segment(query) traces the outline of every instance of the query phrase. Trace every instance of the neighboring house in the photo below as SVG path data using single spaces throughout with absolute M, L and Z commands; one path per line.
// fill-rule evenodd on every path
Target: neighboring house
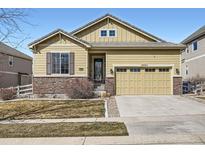
M 16 50 L 17 49 L 12 48 L 1 42 L 0 43 L 0 88 L 15 87 L 13 86 L 21 85 L 30 84 L 32 79 L 32 58 L 21 52 Z
M 60 29 L 56 30 L 29 44 L 29 48 L 32 49 L 34 55 L 33 70 L 33 86 L 34 94 L 61 94 L 65 92 L 65 84 L 69 84 L 69 81 L 77 79 L 84 80 L 91 80 L 96 84 L 104 88 L 104 90 L 112 95 L 164 95 L 181 94 L 181 87 L 182 79 L 180 70 L 181 65 L 180 52 L 184 47 L 184 45 L 170 43 L 163 40 L 107 13 L 106 15 L 91 22 L 69 33 Z
M 182 43 L 186 45 L 186 49 L 182 51 L 182 75 L 184 80 L 188 80 L 192 78 L 200 77 L 205 78 L 205 26 L 203 26 L 180 43 Z

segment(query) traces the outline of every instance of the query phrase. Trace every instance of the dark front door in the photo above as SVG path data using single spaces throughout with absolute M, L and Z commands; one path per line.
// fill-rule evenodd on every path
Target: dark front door
M 94 79 L 95 81 L 99 81 L 99 82 L 103 80 L 103 59 L 101 58 L 95 58 L 94 61 Z

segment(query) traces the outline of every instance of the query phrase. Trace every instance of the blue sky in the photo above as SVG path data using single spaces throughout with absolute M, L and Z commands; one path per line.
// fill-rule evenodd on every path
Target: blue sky
M 178 43 L 193 32 L 205 24 L 205 9 L 141 9 L 138 8 L 134 9 L 28 9 L 29 15 L 26 20 L 34 25 L 33 26 L 22 24 L 21 26 L 24 31 L 30 38 L 23 43 L 21 47 L 17 48 L 21 51 L 31 56 L 32 56 L 32 52 L 28 49 L 27 44 L 40 37 L 58 28 L 61 28 L 69 32 L 107 13 L 112 14 L 150 33 L 167 41 Z

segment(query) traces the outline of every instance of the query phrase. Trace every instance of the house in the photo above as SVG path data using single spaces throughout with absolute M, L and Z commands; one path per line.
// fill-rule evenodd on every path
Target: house
M 97 85 L 101 86 L 103 91 L 104 90 L 112 95 L 164 95 L 181 94 L 181 89 L 182 79 L 180 69 L 181 71 L 181 59 L 180 50 L 184 49 L 184 45 L 167 42 L 128 23 L 110 14 L 107 14 L 69 33 L 63 30 L 58 29 L 40 38 L 29 44 L 29 48 L 33 51 L 34 56 L 33 69 L 33 86 L 34 94 L 62 94 L 65 90 L 65 84 L 69 84 L 66 81 L 78 79 L 83 80 L 91 80 Z
M 1 42 L 0 43 L 0 88 L 14 87 L 18 85 L 20 85 L 31 84 L 32 76 L 32 58 L 29 56 Z
M 205 68 L 204 70 L 205 62 L 205 26 L 203 26 L 195 32 L 189 36 L 184 40 L 180 43 L 182 43 L 186 45 L 186 49 L 182 51 L 182 76 L 185 81 L 191 79 L 198 77 L 200 77 L 205 78 Z

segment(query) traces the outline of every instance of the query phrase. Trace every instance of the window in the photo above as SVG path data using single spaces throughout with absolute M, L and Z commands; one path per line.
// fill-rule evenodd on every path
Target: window
M 145 72 L 155 72 L 155 69 L 153 68 L 147 68 L 146 67 Z
M 188 46 L 185 50 L 187 54 L 189 53 L 189 49 Z
M 117 68 L 117 72 L 127 72 L 127 69 L 125 68 Z
M 107 35 L 107 30 L 101 30 L 100 33 L 101 38 L 102 37 L 106 37 Z
M 159 68 L 159 72 L 169 72 L 169 68 Z
M 188 66 L 186 65 L 185 73 L 187 76 L 189 72 L 188 71 Z
M 69 54 L 67 53 L 52 53 L 52 74 L 68 74 L 69 72 Z
M 9 56 L 9 61 L 8 62 L 9 66 L 13 66 L 13 56 Z
M 116 31 L 114 30 L 109 30 L 109 36 L 114 37 L 116 36 Z
M 140 72 L 140 68 L 130 68 L 130 72 Z
M 197 41 L 195 42 L 193 42 L 193 51 L 197 50 L 198 46 Z

